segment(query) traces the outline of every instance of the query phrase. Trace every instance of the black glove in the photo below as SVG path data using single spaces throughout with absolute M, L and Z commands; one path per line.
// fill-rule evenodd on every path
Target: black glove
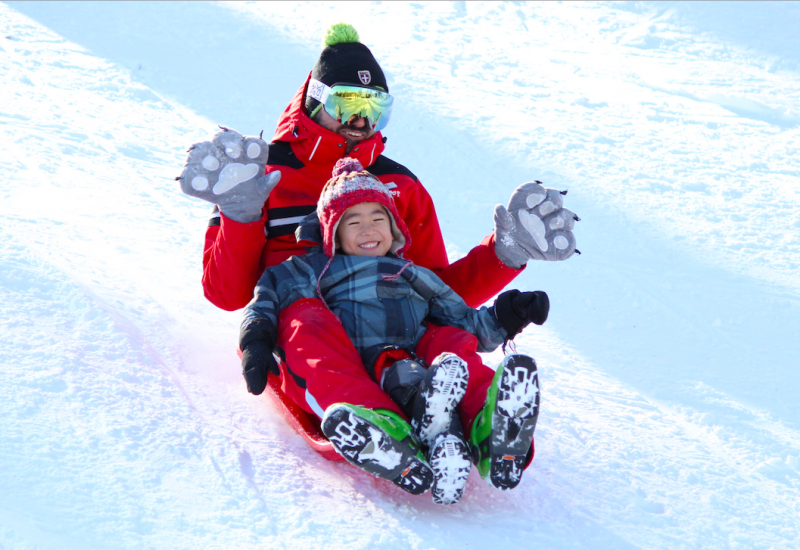
M 494 312 L 499 322 L 509 335 L 509 339 L 513 339 L 521 330 L 531 322 L 541 326 L 547 319 L 549 311 L 549 300 L 547 295 L 544 291 L 526 292 L 521 292 L 517 290 L 510 290 L 499 295 L 494 304 Z
M 249 341 L 242 351 L 242 361 L 243 375 L 246 381 L 248 390 L 251 394 L 260 395 L 266 387 L 269 373 L 280 375 L 278 366 L 273 353 L 273 345 L 268 340 L 262 339 Z

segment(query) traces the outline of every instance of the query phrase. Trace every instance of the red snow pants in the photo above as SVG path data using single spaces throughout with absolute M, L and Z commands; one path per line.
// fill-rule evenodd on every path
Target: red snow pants
M 317 299 L 305 299 L 297 302 L 282 312 L 279 319 L 277 345 L 285 351 L 285 361 L 281 362 L 282 391 L 303 409 L 321 416 L 330 405 L 341 402 L 368 407 L 388 409 L 404 416 L 400 409 L 370 376 L 353 344 L 336 316 Z M 485 403 L 486 395 L 494 374 L 493 370 L 484 365 L 477 351 L 478 342 L 475 336 L 461 329 L 430 325 L 414 352 L 429 364 L 443 352 L 452 352 L 467 362 L 469 373 L 468 388 L 459 408 L 463 427 L 468 435 L 475 418 Z M 378 370 L 375 378 L 381 378 Z
M 315 413 L 321 418 L 331 404 L 343 402 L 355 405 L 362 405 L 370 409 L 383 408 L 402 414 L 401 410 L 370 376 L 363 364 L 360 356 L 338 319 L 319 299 L 304 299 L 296 302 L 282 311 L 279 318 L 277 344 L 284 352 L 286 359 L 279 364 L 282 381 L 281 390 L 293 401 L 308 412 Z

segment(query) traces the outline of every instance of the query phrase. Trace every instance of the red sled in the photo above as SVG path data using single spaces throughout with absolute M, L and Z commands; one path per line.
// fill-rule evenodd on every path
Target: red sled
M 288 423 L 305 441 L 311 447 L 327 460 L 336 461 L 345 460 L 342 456 L 338 454 L 331 443 L 322 432 L 320 419 L 315 415 L 308 413 L 288 398 L 282 390 L 280 376 L 269 376 L 266 392 Z

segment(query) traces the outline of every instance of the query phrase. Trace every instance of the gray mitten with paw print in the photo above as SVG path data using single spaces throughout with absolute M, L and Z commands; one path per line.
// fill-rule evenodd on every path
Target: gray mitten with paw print
M 271 191 L 277 184 L 281 176 L 279 171 L 264 175 L 269 153 L 268 144 L 258 137 L 245 137 L 234 130 L 223 128 L 211 141 L 200 142 L 191 146 L 183 172 L 179 178 L 182 191 L 188 195 L 200 198 L 218 206 L 221 212 L 228 218 L 235 221 L 245 223 L 256 221 L 261 218 L 264 205 Z
M 524 183 L 513 192 L 507 208 L 501 205 L 496 206 L 494 215 L 495 227 L 495 250 L 499 259 L 509 267 L 520 268 L 530 259 L 552 261 L 565 260 L 577 252 L 575 238 L 572 232 L 575 221 L 579 221 L 578 216 L 563 207 L 563 195 L 567 193 L 542 186 L 540 181 Z

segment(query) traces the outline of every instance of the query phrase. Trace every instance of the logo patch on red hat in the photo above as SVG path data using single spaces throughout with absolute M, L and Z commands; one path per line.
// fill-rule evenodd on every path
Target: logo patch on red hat
M 357 72 L 360 80 L 364 85 L 368 85 L 371 81 L 371 74 L 369 70 L 362 70 Z

